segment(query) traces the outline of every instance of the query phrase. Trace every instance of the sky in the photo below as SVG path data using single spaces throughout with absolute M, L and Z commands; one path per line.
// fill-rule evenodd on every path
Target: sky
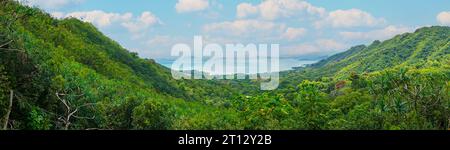
M 138 53 L 141 57 L 159 60 L 167 60 L 174 59 L 170 54 L 172 46 L 178 43 L 192 44 L 195 36 L 202 36 L 205 43 L 231 44 L 235 43 L 274 44 L 280 44 L 280 56 L 287 58 L 314 58 L 327 56 L 344 51 L 353 46 L 361 44 L 369 44 L 375 40 L 385 40 L 402 33 L 411 32 L 421 27 L 435 25 L 450 26 L 450 0 L 435 0 L 431 1 L 417 0 L 290 0 L 244 0 L 240 1 L 224 0 L 85 0 L 27 0 L 27 4 L 41 8 L 57 18 L 74 17 L 93 24 L 106 35 L 116 41 L 129 50 Z

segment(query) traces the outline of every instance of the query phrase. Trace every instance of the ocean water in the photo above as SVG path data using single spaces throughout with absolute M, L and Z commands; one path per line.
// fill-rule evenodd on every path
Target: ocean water
M 321 60 L 302 60 L 294 58 L 280 58 L 279 61 L 279 71 L 284 71 L 291 70 L 295 67 L 301 67 L 306 65 L 315 63 Z M 160 59 L 161 60 L 155 60 L 162 65 L 175 70 L 181 70 L 178 68 L 172 68 L 172 63 L 173 65 L 174 60 Z M 224 74 L 222 72 L 218 72 L 206 69 L 203 70 L 203 71 L 213 75 L 222 74 Z M 245 66 L 236 66 L 237 70 L 241 69 L 244 70 Z M 262 72 L 257 72 L 259 71 L 253 72 L 252 72 L 249 70 L 246 71 L 251 74 L 258 73 L 264 73 Z M 257 62 L 257 59 L 249 59 L 250 62 Z M 224 70 L 227 72 L 232 72 L 225 66 L 226 69 Z M 203 64 L 194 64 L 194 67 L 202 65 Z M 246 73 L 247 72 L 237 72 L 238 73 Z M 190 70 L 194 70 L 191 68 L 187 69 Z

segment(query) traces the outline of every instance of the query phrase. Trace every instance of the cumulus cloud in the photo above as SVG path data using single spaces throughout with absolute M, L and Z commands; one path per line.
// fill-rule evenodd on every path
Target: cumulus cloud
M 325 18 L 316 22 L 315 21 L 315 26 L 318 28 L 329 26 L 336 28 L 340 28 L 359 27 L 371 27 L 378 26 L 382 25 L 386 23 L 386 20 L 382 18 L 376 18 L 369 13 L 358 9 L 351 9 L 347 10 L 338 10 L 330 12 L 328 14 Z
M 254 5 L 247 3 L 242 3 L 237 6 L 237 17 L 242 18 L 248 17 L 253 15 L 257 15 L 264 19 L 269 20 L 275 20 L 281 17 L 289 17 L 296 16 L 304 14 L 313 15 L 317 15 L 321 16 L 325 14 L 325 9 L 323 8 L 314 6 L 307 2 L 302 0 L 266 0 L 258 4 Z
M 370 31 L 366 32 L 339 32 L 339 35 L 342 37 L 346 39 L 355 40 L 385 40 L 391 38 L 396 35 L 408 32 L 411 32 L 415 30 L 415 28 L 401 26 L 397 26 L 391 25 L 384 28 Z
M 46 9 L 58 9 L 65 6 L 72 4 L 78 4 L 84 1 L 85 0 L 18 0 L 18 1 L 30 6 L 37 6 Z
M 94 10 L 92 11 L 84 11 L 67 13 L 67 14 L 60 12 L 55 12 L 51 13 L 53 17 L 60 18 L 66 18 L 71 17 L 79 19 L 88 22 L 92 23 L 100 28 L 109 26 L 113 24 L 118 24 L 124 27 L 129 31 L 134 33 L 143 31 L 152 26 L 156 24 L 162 24 L 158 17 L 151 13 L 147 11 L 142 13 L 139 17 L 133 17 L 133 13 L 110 13 L 99 10 Z
M 209 1 L 207 0 L 178 0 L 178 1 L 175 6 L 176 11 L 179 13 L 191 12 L 195 11 L 199 11 L 207 9 L 209 6 Z
M 156 24 L 160 24 L 161 22 L 155 15 L 150 12 L 146 11 L 147 12 L 143 12 L 140 17 L 139 17 L 133 21 L 131 21 L 123 22 L 121 25 L 128 29 L 131 32 L 135 33 L 143 31 L 152 26 Z
M 253 6 L 252 4 L 248 3 L 242 3 L 237 6 L 237 17 L 240 18 L 244 18 L 250 15 L 257 14 L 259 10 L 257 6 Z
M 130 13 L 126 13 L 122 14 L 118 13 L 109 13 L 99 10 L 95 10 L 91 11 L 87 11 L 73 12 L 67 14 L 59 13 L 61 12 L 53 13 L 53 16 L 57 16 L 65 18 L 67 17 L 71 17 L 79 19 L 88 22 L 92 23 L 97 26 L 100 27 L 105 27 L 111 25 L 112 23 L 119 22 L 126 22 L 131 20 L 132 18 L 132 14 Z
M 304 16 L 311 17 L 311 16 L 320 18 L 326 14 L 326 12 L 324 8 L 314 6 L 311 4 L 303 0 L 265 0 L 257 4 L 247 3 L 241 3 L 236 6 L 236 20 L 207 24 L 203 26 L 203 30 L 207 33 L 219 33 L 225 35 L 231 35 L 237 38 L 244 38 L 253 37 L 257 39 L 265 41 L 270 39 L 275 40 L 280 40 L 284 39 L 293 40 L 306 34 L 306 28 L 288 28 L 286 20 L 282 19 L 287 19 L 298 18 L 299 20 Z
M 439 24 L 443 25 L 450 26 L 450 11 L 446 11 L 448 12 L 442 12 L 438 14 L 436 18 Z
M 290 40 L 293 40 L 297 38 L 301 37 L 305 35 L 307 31 L 305 28 L 293 28 L 289 27 L 282 35 L 282 38 Z
M 247 35 L 256 34 L 265 34 L 269 33 L 278 32 L 285 29 L 285 25 L 281 24 L 277 24 L 273 22 L 259 20 L 253 19 L 240 19 L 238 20 L 221 22 L 208 24 L 203 27 L 203 30 L 208 33 L 216 33 L 227 34 L 235 36 L 239 36 L 243 37 Z

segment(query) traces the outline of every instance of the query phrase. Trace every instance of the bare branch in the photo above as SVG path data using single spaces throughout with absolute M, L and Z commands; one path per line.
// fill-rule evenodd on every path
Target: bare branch
M 10 51 L 15 51 L 22 52 L 26 52 L 24 50 L 20 49 L 14 49 L 6 48 L 2 48 L 0 47 L 1 50 Z
M 91 106 L 96 104 L 94 103 L 88 103 L 75 107 L 74 111 L 71 103 L 65 99 L 60 97 L 62 96 L 66 96 L 66 94 L 56 93 L 57 98 L 62 102 L 65 107 L 65 115 L 63 116 L 61 116 L 57 119 L 60 120 L 64 125 L 64 130 L 68 130 L 71 123 L 71 119 L 72 117 L 78 119 L 94 119 L 95 117 L 96 116 L 90 117 L 81 117 L 76 115 L 80 109 L 86 107 Z
M 66 100 L 61 98 L 60 96 L 65 96 L 65 94 L 62 94 L 56 93 L 57 98 L 65 105 L 67 111 L 70 111 L 71 109 L 69 105 L 68 105 Z
M 74 118 L 81 119 L 86 119 L 90 120 L 95 119 L 95 116 L 89 117 L 82 117 L 74 115 L 73 116 Z
M 10 96 L 8 109 L 6 115 L 5 113 L 4 121 L 3 130 L 6 130 L 8 125 L 10 115 L 12 108 L 13 101 L 14 95 L 14 91 L 12 90 L 10 90 Z
M 88 103 L 84 104 L 76 108 L 80 108 L 89 106 L 96 105 L 96 103 Z
M 104 129 L 96 128 L 88 128 L 86 129 L 84 130 L 102 130 Z
M 1 45 L 0 44 L 0 48 L 4 47 L 4 46 L 8 45 L 14 41 L 12 40 L 9 41 Z

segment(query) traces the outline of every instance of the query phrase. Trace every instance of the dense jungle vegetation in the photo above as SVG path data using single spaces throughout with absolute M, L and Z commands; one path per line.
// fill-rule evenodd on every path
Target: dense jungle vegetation
M 113 129 L 314 129 L 347 129 L 392 130 L 421 129 L 446 130 L 450 128 L 450 27 L 424 27 L 412 33 L 406 33 L 385 41 L 376 41 L 369 45 L 356 46 L 345 52 L 335 55 L 309 66 L 281 73 L 281 86 L 275 91 L 259 91 L 258 80 L 173 80 L 169 69 L 157 64 L 154 60 L 139 58 L 136 53 L 131 53 L 112 40 L 105 36 L 92 25 L 73 18 L 56 19 L 39 9 L 23 6 L 14 1 L 0 0 L 0 124 L 2 129 L 58 130 Z

